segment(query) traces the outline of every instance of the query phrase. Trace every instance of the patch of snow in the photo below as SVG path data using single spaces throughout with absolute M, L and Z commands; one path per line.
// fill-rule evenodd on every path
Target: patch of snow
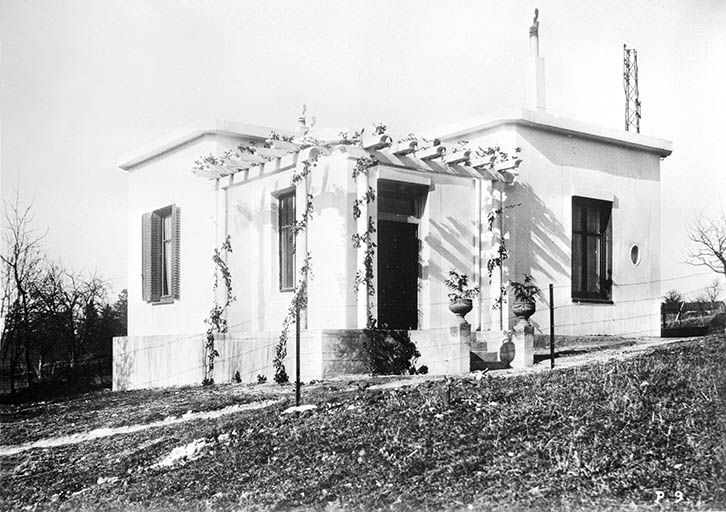
M 156 464 L 152 465 L 152 468 L 164 467 L 168 467 L 178 462 L 188 462 L 196 459 L 202 456 L 204 448 L 211 444 L 203 438 L 199 438 L 186 445 L 174 448 L 166 457 Z
M 216 410 L 196 413 L 186 413 L 181 417 L 172 417 L 159 421 L 143 424 L 139 424 L 113 428 L 101 428 L 87 432 L 52 438 L 48 438 L 33 442 L 16 445 L 4 446 L 0 445 L 0 457 L 14 455 L 34 448 L 50 448 L 75 444 L 97 439 L 136 432 L 158 427 L 171 425 L 199 419 L 211 419 L 238 412 L 261 409 L 276 404 L 276 400 L 266 400 L 264 401 L 235 405 Z
M 111 477 L 99 477 L 97 481 L 97 485 L 110 484 L 116 483 L 119 479 L 118 477 L 113 476 Z
M 297 412 L 301 412 L 309 410 L 312 410 L 317 408 L 317 406 L 312 404 L 308 404 L 306 405 L 296 406 L 290 407 L 281 413 L 284 414 L 291 414 Z

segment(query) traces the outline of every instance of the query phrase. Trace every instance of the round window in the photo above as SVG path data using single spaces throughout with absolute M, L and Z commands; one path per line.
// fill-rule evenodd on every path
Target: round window
M 638 245 L 633 245 L 631 248 L 630 253 L 630 257 L 631 261 L 634 265 L 638 265 L 640 262 L 641 257 L 640 250 Z

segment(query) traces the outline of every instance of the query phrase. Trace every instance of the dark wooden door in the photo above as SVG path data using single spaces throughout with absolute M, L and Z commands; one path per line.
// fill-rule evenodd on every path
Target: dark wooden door
M 418 225 L 398 222 L 379 221 L 378 226 L 378 326 L 393 329 L 416 329 L 418 317 L 418 256 L 419 248 L 417 232 Z

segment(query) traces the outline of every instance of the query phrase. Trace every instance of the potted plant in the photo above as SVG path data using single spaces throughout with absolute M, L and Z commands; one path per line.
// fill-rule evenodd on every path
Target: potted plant
M 512 305 L 512 311 L 514 315 L 525 320 L 532 316 L 536 310 L 536 297 L 541 294 L 540 288 L 535 284 L 531 275 L 523 273 L 523 282 L 510 281 L 509 284 L 515 299 Z
M 460 318 L 461 324 L 466 322 L 464 316 L 472 310 L 473 306 L 472 300 L 479 294 L 479 286 L 469 286 L 468 274 L 459 274 L 455 269 L 451 269 L 448 274 L 448 278 L 444 279 L 444 283 L 449 290 L 449 309 Z

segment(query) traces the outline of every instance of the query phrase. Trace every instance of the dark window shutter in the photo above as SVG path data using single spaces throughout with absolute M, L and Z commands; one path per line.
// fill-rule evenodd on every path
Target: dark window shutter
M 142 300 L 149 302 L 151 298 L 152 281 L 151 276 L 151 221 L 152 213 L 145 213 L 142 217 L 142 276 Z
M 175 299 L 180 299 L 180 207 L 172 206 L 171 220 L 172 226 L 172 294 Z
M 151 214 L 150 239 L 150 279 L 151 285 L 150 302 L 157 302 L 160 300 L 161 288 L 161 217 L 156 213 Z

